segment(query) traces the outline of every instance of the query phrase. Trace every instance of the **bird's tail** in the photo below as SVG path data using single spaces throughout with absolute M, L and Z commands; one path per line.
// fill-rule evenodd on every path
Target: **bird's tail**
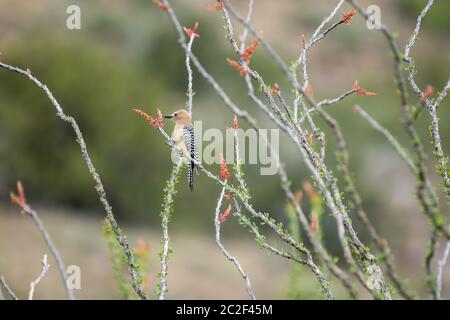
M 194 169 L 195 165 L 194 162 L 191 161 L 190 165 L 188 169 L 188 177 L 189 187 L 192 192 L 194 189 L 193 183 L 194 181 Z

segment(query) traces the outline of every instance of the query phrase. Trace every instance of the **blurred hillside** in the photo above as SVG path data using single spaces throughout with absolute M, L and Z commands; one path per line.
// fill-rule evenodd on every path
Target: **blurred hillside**
M 185 105 L 187 78 L 183 53 L 171 22 L 150 0 L 102 0 L 96 1 L 40 0 L 32 1 L 2 0 L 0 6 L 0 50 L 6 63 L 29 69 L 50 88 L 67 113 L 76 117 L 120 223 L 126 223 L 137 237 L 134 225 L 141 225 L 145 231 L 155 233 L 158 227 L 163 185 L 171 171 L 170 151 L 160 136 L 130 110 L 138 107 L 153 114 L 158 106 L 165 114 Z M 429 229 L 414 197 L 414 182 L 407 169 L 385 140 L 350 110 L 357 102 L 407 145 L 408 140 L 401 125 L 401 108 L 393 75 L 392 59 L 385 40 L 379 32 L 367 30 L 364 20 L 356 16 L 349 25 L 335 30 L 311 52 L 308 60 L 312 86 L 317 100 L 336 96 L 350 89 L 356 78 L 362 86 L 378 93 L 375 97 L 352 96 L 329 110 L 340 122 L 351 153 L 350 162 L 367 211 L 392 246 L 409 279 L 416 280 L 414 275 L 421 270 Z M 40 90 L 18 75 L 0 69 L 0 206 L 0 228 L 14 232 L 0 232 L 0 268 L 11 267 L 3 252 L 26 233 L 8 210 L 10 192 L 18 178 L 24 182 L 30 204 L 51 209 L 46 220 L 57 219 L 68 231 L 53 227 L 62 240 L 67 234 L 74 243 L 92 231 L 93 240 L 70 250 L 74 260 L 93 250 L 84 263 L 90 268 L 97 263 L 93 256 L 101 252 L 101 266 L 107 268 L 103 242 L 90 248 L 101 230 L 89 224 L 102 218 L 103 212 L 70 127 L 56 118 L 54 108 Z M 226 58 L 234 55 L 224 36 L 223 21 L 218 12 L 205 10 L 206 0 L 183 1 L 175 0 L 174 6 L 184 26 L 191 26 L 199 20 L 201 38 L 195 42 L 193 50 L 211 74 L 216 77 L 237 104 L 257 116 L 259 123 L 272 127 L 248 98 L 243 80 L 227 65 Z M 299 55 L 301 34 L 309 36 L 338 1 L 288 0 L 281 1 L 259 0 L 255 4 L 254 24 L 289 62 Z M 450 73 L 450 1 L 439 1 L 424 21 L 419 40 L 413 52 L 418 68 L 417 80 L 421 88 L 428 84 L 441 88 Z M 175 242 L 182 243 L 196 232 L 206 236 L 212 247 L 213 212 L 219 190 L 203 177 L 197 176 L 195 193 L 190 192 L 184 180 L 176 197 L 173 226 Z M 194 68 L 194 119 L 203 121 L 203 128 L 227 128 L 234 117 Z M 260 176 L 257 165 L 245 165 L 254 205 L 261 211 L 269 211 L 285 222 L 285 202 L 276 176 Z M 399 45 L 402 49 L 415 24 L 415 19 L 425 0 L 361 1 L 365 5 L 376 3 L 381 7 L 382 21 L 398 34 Z M 274 274 L 266 270 L 287 271 L 288 267 L 277 261 L 271 266 L 263 259 L 250 273 L 263 269 L 256 282 L 266 298 L 283 297 L 278 281 L 288 281 L 285 273 L 267 284 L 263 282 Z M 287 167 L 295 189 L 311 177 L 288 140 L 281 143 L 281 156 Z M 288 84 L 263 49 L 259 47 L 251 64 L 270 83 L 278 82 L 283 89 Z M 450 153 L 450 103 L 448 98 L 440 108 L 441 132 L 446 153 Z M 66 29 L 66 7 L 78 3 L 82 12 L 82 29 L 74 31 Z M 431 150 L 428 140 L 427 115 L 424 111 L 418 120 L 421 134 L 427 151 Z M 333 222 L 329 218 L 326 239 L 332 248 L 335 235 Z M 234 226 L 225 230 L 237 242 L 246 234 Z M 334 145 L 330 138 L 327 148 L 327 163 L 334 167 Z M 86 298 L 104 297 L 110 286 L 86 293 Z M 190 245 L 180 244 L 178 253 L 196 247 L 205 240 L 195 238 Z M 180 297 L 205 298 L 204 292 L 188 294 L 185 287 L 179 291 Z M 195 275 L 208 273 L 193 260 Z M 39 260 L 40 252 L 27 258 L 27 264 Z M 144 235 L 159 246 L 158 234 Z M 241 253 L 252 257 L 252 242 Z M 233 1 L 243 11 L 247 1 Z M 20 279 L 20 272 L 9 274 L 12 281 Z M 432 162 L 429 158 L 429 171 L 436 182 Z M 88 277 L 106 277 L 102 270 Z M 33 275 L 36 269 L 26 269 Z

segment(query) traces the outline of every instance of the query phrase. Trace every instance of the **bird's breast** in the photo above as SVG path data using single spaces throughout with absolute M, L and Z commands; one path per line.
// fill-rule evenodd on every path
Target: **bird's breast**
M 179 126 L 175 126 L 172 136 L 172 139 L 178 144 L 182 142 L 184 143 L 184 134 L 183 127 Z
M 187 149 L 187 147 L 184 140 L 184 131 L 183 126 L 175 126 L 172 136 L 172 138 L 177 146 L 180 148 L 185 156 L 190 156 L 190 152 Z

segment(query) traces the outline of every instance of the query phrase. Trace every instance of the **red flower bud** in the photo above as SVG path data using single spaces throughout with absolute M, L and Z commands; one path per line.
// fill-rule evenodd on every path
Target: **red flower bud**
M 357 13 L 357 9 L 355 8 L 350 11 L 345 13 L 344 13 L 342 17 L 342 21 L 346 24 L 348 24 L 353 16 Z
M 230 178 L 230 174 L 228 169 L 227 164 L 222 154 L 220 156 L 220 176 L 223 180 L 227 180 Z
M 17 194 L 15 194 L 12 192 L 10 192 L 10 195 L 11 203 L 18 206 L 22 209 L 25 210 L 28 206 L 26 199 L 24 188 L 21 182 L 19 181 L 17 181 Z
M 199 28 L 199 23 L 197 22 L 195 22 L 195 24 L 193 28 L 189 28 L 183 27 L 184 32 L 190 37 L 200 37 L 200 36 L 197 32 L 198 26 Z
M 243 60 L 248 64 L 250 63 L 254 53 L 255 53 L 256 49 L 260 44 L 260 41 L 256 39 L 246 47 L 241 55 L 242 60 Z
M 164 11 L 168 11 L 169 7 L 168 5 L 164 3 L 160 0 L 155 0 L 153 1 L 155 5 L 156 5 L 161 9 Z
M 238 122 L 237 117 L 235 114 L 233 121 L 233 126 L 232 124 L 233 129 L 238 129 Z
M 354 91 L 355 89 L 356 94 L 363 96 L 373 96 L 377 95 L 377 93 L 368 91 L 367 90 L 363 88 L 358 85 L 358 81 L 356 79 L 355 82 L 353 86 Z
M 433 88 L 431 85 L 427 85 L 424 92 L 423 93 L 421 99 L 424 100 L 425 100 L 431 97 L 433 94 L 434 89 Z
M 227 58 L 227 61 L 230 66 L 234 69 L 242 76 L 246 75 L 247 73 L 247 72 L 246 68 L 237 62 L 237 61 L 230 59 Z
M 220 214 L 218 220 L 219 218 L 220 223 L 221 223 L 225 222 L 227 217 L 231 214 L 231 210 L 232 208 L 230 203 L 227 208 L 224 212 Z

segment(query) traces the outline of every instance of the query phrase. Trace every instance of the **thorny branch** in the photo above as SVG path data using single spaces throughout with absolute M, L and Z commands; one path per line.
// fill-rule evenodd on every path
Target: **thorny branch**
M 190 59 L 189 52 L 191 52 L 193 43 L 196 36 L 194 32 L 190 37 L 187 47 L 188 52 L 186 54 L 185 62 L 187 70 L 188 78 L 188 88 L 187 92 L 188 98 L 188 111 L 191 116 L 192 116 L 193 101 L 193 94 L 194 96 L 193 87 L 193 80 L 192 69 L 190 63 Z
M 256 299 L 255 295 L 254 295 L 250 280 L 248 276 L 237 259 L 237 258 L 233 256 L 226 250 L 224 246 L 221 242 L 221 237 L 220 233 L 221 227 L 220 215 L 220 211 L 224 196 L 227 182 L 225 179 L 224 184 L 225 184 L 222 188 L 217 204 L 215 212 L 215 219 L 214 217 L 216 243 L 226 258 L 234 264 L 238 270 L 245 283 L 246 290 L 251 299 L 254 300 Z
M 444 153 L 441 142 L 439 123 L 439 119 L 437 113 L 437 108 L 446 96 L 450 85 L 450 77 L 438 98 L 433 100 L 421 90 L 415 81 L 414 76 L 416 72 L 416 67 L 414 59 L 409 55 L 416 42 L 421 26 L 422 20 L 429 11 L 434 1 L 429 0 L 417 18 L 416 25 L 408 43 L 406 44 L 403 59 L 408 65 L 407 69 L 408 73 L 408 80 L 410 85 L 413 90 L 424 103 L 429 110 L 430 122 L 429 130 L 430 130 L 431 143 L 434 149 L 433 154 L 436 163 L 436 171 L 441 179 L 442 189 L 447 196 L 450 203 L 450 171 L 448 165 L 448 158 Z M 426 258 L 426 267 L 431 295 L 435 299 L 439 299 L 439 292 L 434 279 L 431 269 L 431 262 L 436 250 L 438 237 L 438 233 L 450 240 L 450 233 L 448 229 L 444 227 L 444 223 L 442 223 L 442 219 L 436 209 L 432 213 L 428 214 L 433 225 L 433 229 L 428 252 Z
M 19 300 L 17 296 L 6 282 L 4 277 L 2 275 L 0 278 L 0 285 L 9 295 L 13 300 Z
M 255 223 L 251 221 L 248 217 L 241 213 L 240 203 L 235 199 L 233 199 L 235 206 L 235 210 L 234 214 L 239 218 L 240 223 L 249 228 L 250 232 L 255 235 L 256 240 L 260 246 L 269 251 L 286 259 L 294 261 L 300 264 L 308 266 L 313 272 L 317 272 L 316 277 L 317 277 L 322 289 L 326 294 L 328 299 L 335 299 L 330 287 L 329 283 L 320 271 L 318 267 L 312 263 L 312 260 L 306 260 L 301 258 L 296 255 L 289 253 L 283 251 L 271 245 L 267 242 L 265 238 L 259 231 Z
M 321 101 L 316 104 L 321 107 L 322 106 L 331 105 L 343 100 L 344 99 L 354 93 L 355 93 L 356 89 L 352 89 L 337 97 L 332 99 L 326 99 Z M 308 110 L 308 112 L 312 112 L 316 110 L 313 108 L 312 108 Z
M 176 192 L 176 186 L 183 164 L 181 160 L 174 166 L 167 184 L 164 190 L 165 192 L 163 207 L 163 211 L 161 213 L 161 224 L 163 232 L 163 248 L 161 254 L 161 267 L 159 288 L 158 296 L 159 300 L 164 300 L 166 295 L 167 289 L 167 279 L 168 261 L 170 253 L 169 241 L 170 241 L 168 229 L 168 224 L 170 220 L 173 209 L 174 196 Z
M 265 248 L 285 258 L 293 260 L 308 267 L 318 280 L 328 299 L 333 300 L 334 296 L 329 283 L 320 270 L 313 261 L 312 256 L 308 251 L 305 258 L 300 258 L 281 251 L 268 244 L 264 241 L 264 237 L 260 235 L 256 226 L 247 218 L 242 215 L 239 203 L 235 198 L 234 200 L 237 213 L 243 223 L 250 228 L 251 232 L 255 234 L 257 241 Z M 248 194 L 247 184 L 244 179 L 241 163 L 240 156 L 239 142 L 236 129 L 234 130 L 235 156 L 235 163 L 236 179 L 238 180 L 240 187 L 244 194 Z M 352 296 L 356 297 L 356 294 L 347 279 L 348 276 L 337 267 L 328 257 L 326 263 L 333 274 L 343 281 L 344 285 L 349 291 Z M 287 182 L 286 180 L 283 184 L 287 195 L 292 194 Z M 285 170 L 280 168 L 279 173 L 282 183 L 285 176 Z M 323 257 L 327 258 L 325 250 L 322 249 L 321 253 Z M 305 231 L 311 235 L 309 227 L 307 227 Z M 296 203 L 295 199 L 292 198 L 293 202 L 291 203 Z M 276 155 L 274 159 L 278 159 L 278 155 Z M 278 167 L 279 165 L 278 160 L 276 160 Z M 310 236 L 309 240 L 314 237 Z
M 251 233 L 254 234 L 255 238 L 261 246 L 269 251 L 289 260 L 292 260 L 300 264 L 306 265 L 307 263 L 306 261 L 291 254 L 283 251 L 271 245 L 266 241 L 264 236 L 260 232 L 257 227 L 249 218 L 242 214 L 239 202 L 235 199 L 232 200 L 235 206 L 235 210 L 233 214 L 239 218 L 240 223 L 241 223 L 248 227 Z
M 313 273 L 323 278 L 323 276 L 319 268 L 313 263 L 311 255 L 308 249 L 304 245 L 297 242 L 277 224 L 275 220 L 268 214 L 259 212 L 260 211 L 255 210 L 249 202 L 249 198 L 247 194 L 241 190 L 229 185 L 221 180 L 220 178 L 203 167 L 201 163 L 188 155 L 184 155 L 188 160 L 193 162 L 201 172 L 224 188 L 227 191 L 239 198 L 241 202 L 249 213 L 255 218 L 259 219 L 272 229 L 282 240 L 293 247 L 294 249 L 307 258 L 307 265 L 312 269 Z M 166 140 L 167 144 L 177 152 L 180 153 L 181 151 L 175 143 L 161 126 L 156 127 Z M 319 281 L 323 281 L 320 278 Z
M 17 195 L 11 192 L 11 201 L 15 204 L 21 209 L 22 213 L 24 213 L 31 217 L 45 241 L 47 246 L 50 250 L 56 261 L 58 269 L 62 279 L 65 290 L 67 295 L 70 300 L 74 300 L 75 299 L 73 291 L 68 285 L 68 278 L 65 265 L 61 255 L 55 245 L 50 236 L 50 235 L 37 212 L 29 206 L 27 202 L 26 203 L 25 192 L 22 184 L 19 180 L 17 183 Z
M 411 157 L 408 153 L 408 151 L 403 148 L 397 140 L 387 129 L 382 126 L 371 116 L 363 109 L 358 105 L 356 105 L 353 110 L 357 113 L 371 125 L 371 126 L 385 137 L 387 141 L 391 144 L 394 149 L 406 163 L 409 169 L 414 173 L 417 169 Z
M 73 292 L 73 290 L 68 287 L 68 277 L 65 265 L 59 252 L 53 242 L 51 238 L 42 221 L 38 215 L 36 211 L 28 207 L 24 212 L 31 217 L 35 223 L 43 237 L 47 245 L 50 250 L 56 261 L 57 267 L 62 278 L 64 285 L 66 291 L 69 299 L 71 300 L 75 299 Z
M 421 26 L 422 20 L 428 12 L 433 4 L 433 0 L 429 0 L 417 19 L 415 28 L 405 48 L 404 55 L 404 59 L 409 65 L 407 69 L 408 73 L 408 80 L 412 89 L 425 104 L 428 107 L 430 116 L 430 131 L 431 141 L 434 148 L 433 156 L 434 156 L 437 162 L 437 174 L 441 177 L 444 193 L 446 193 L 450 200 L 450 182 L 448 166 L 448 158 L 444 153 L 441 143 L 441 139 L 439 131 L 439 120 L 437 114 L 437 109 L 439 105 L 443 100 L 445 98 L 450 87 L 450 77 L 448 80 L 441 93 L 437 99 L 433 100 L 426 96 L 418 86 L 415 81 L 414 76 L 416 72 L 416 68 L 415 61 L 410 57 L 410 53 L 415 44 Z M 444 230 L 440 230 L 445 237 L 449 238 L 449 234 Z
M 173 198 L 176 192 L 176 183 L 178 182 L 178 178 L 183 165 L 182 159 L 180 159 L 176 166 L 174 166 L 167 185 L 165 189 L 166 192 L 163 206 L 163 210 L 161 214 L 162 222 L 161 222 L 163 233 L 163 249 L 161 253 L 161 268 L 158 298 L 164 301 L 167 290 L 167 281 L 168 259 L 170 254 L 168 225 L 173 208 Z M 189 40 L 186 49 L 186 56 L 185 61 L 188 77 L 188 88 L 187 92 L 188 98 L 188 111 L 190 116 L 192 117 L 193 102 L 193 80 L 192 69 L 190 63 L 190 55 L 192 51 L 192 46 L 195 38 L 199 37 L 197 31 L 198 23 L 197 21 L 192 29 L 184 28 L 185 33 L 189 34 Z
M 42 265 L 42 269 L 40 274 L 39 275 L 35 280 L 30 283 L 30 289 L 29 291 L 28 300 L 33 300 L 34 293 L 36 285 L 40 283 L 47 273 L 48 273 L 50 266 L 48 263 L 47 255 L 44 255 L 42 262 L 41 260 Z
M 430 125 L 430 132 L 432 143 L 434 150 L 433 155 L 438 163 L 437 168 L 437 174 L 441 177 L 444 191 L 450 200 L 450 180 L 448 170 L 448 159 L 443 152 L 439 130 L 439 122 L 437 114 L 437 110 L 438 106 L 446 96 L 450 85 L 450 78 L 438 98 L 434 101 L 425 95 L 415 82 L 414 76 L 416 72 L 416 68 L 415 61 L 410 57 L 410 53 L 416 42 L 421 26 L 422 20 L 428 12 L 433 4 L 433 0 L 429 0 L 417 19 L 415 28 L 405 48 L 403 59 L 408 63 L 408 80 L 412 89 L 425 103 L 429 110 L 431 124 Z

